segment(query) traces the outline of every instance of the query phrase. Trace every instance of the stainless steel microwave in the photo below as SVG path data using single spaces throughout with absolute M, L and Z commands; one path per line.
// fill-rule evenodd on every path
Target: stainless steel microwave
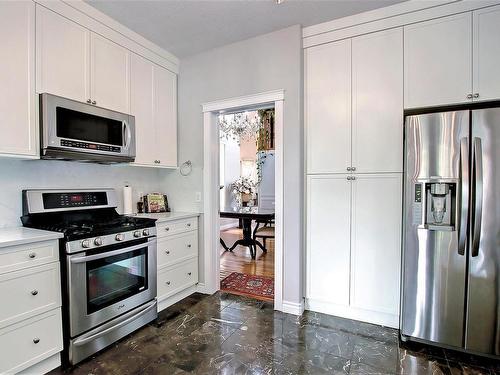
M 135 120 L 134 116 L 129 115 L 88 104 L 45 93 L 40 95 L 41 125 L 41 159 L 50 159 L 75 160 L 102 163 L 132 162 L 135 158 Z

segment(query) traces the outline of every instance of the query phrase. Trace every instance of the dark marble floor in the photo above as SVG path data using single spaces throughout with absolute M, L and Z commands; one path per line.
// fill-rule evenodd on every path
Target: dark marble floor
M 425 349 L 414 346 L 406 348 L 399 347 L 397 330 L 306 311 L 302 318 L 274 311 L 271 304 L 222 293 L 211 296 L 193 295 L 162 312 L 158 321 L 143 328 L 82 363 L 68 373 L 77 375 L 120 374 L 182 374 L 186 373 L 203 374 L 430 374 L 500 374 L 500 364 L 479 358 L 465 356 L 439 349 Z M 51 375 L 64 373 L 59 369 L 55 369 Z

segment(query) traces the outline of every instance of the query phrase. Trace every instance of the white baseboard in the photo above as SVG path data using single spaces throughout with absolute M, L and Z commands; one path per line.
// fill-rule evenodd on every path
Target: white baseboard
M 45 374 L 58 367 L 61 365 L 61 356 L 59 352 L 34 365 L 29 367 L 23 371 L 16 373 L 19 375 L 26 375 Z
M 308 310 L 349 319 L 361 321 L 393 328 L 399 328 L 399 315 L 376 311 L 362 309 L 350 306 L 339 305 L 322 301 L 311 299 L 306 299 L 306 309 Z
M 186 289 L 167 298 L 157 300 L 157 311 L 159 312 L 178 302 L 183 299 L 196 292 L 197 292 L 197 287 L 198 286 L 194 285 Z
M 282 312 L 299 316 L 303 314 L 304 310 L 304 303 L 298 303 L 287 301 L 283 301 L 282 306 Z
M 196 292 L 203 294 L 210 295 L 211 295 L 218 291 L 217 290 L 213 290 L 207 287 L 205 283 L 198 283 L 196 290 Z

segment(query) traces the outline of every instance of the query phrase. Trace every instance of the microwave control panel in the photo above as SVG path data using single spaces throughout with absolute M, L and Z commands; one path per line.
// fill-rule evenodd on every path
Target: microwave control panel
M 104 145 L 92 143 L 76 141 L 64 139 L 62 139 L 61 142 L 61 146 L 63 146 L 75 148 L 79 148 L 91 150 L 101 151 L 114 152 L 118 153 L 121 152 L 121 148 L 117 146 Z

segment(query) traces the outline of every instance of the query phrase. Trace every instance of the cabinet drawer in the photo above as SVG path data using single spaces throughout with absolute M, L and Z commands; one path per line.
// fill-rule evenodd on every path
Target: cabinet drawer
M 157 280 L 158 286 L 158 298 L 161 299 L 168 297 L 198 283 L 198 258 L 196 258 L 171 268 L 164 269 L 159 271 Z
M 60 282 L 59 263 L 58 262 L 0 275 L 0 295 L 2 299 L 2 307 L 0 310 L 0 328 L 4 327 L 17 321 L 60 307 Z
M 159 223 L 157 225 L 157 236 L 161 238 L 170 235 L 190 231 L 198 229 L 198 220 L 197 216 L 192 218 Z
M 7 272 L 20 270 L 21 269 L 58 261 L 59 257 L 59 253 L 58 240 L 50 241 L 39 242 L 15 246 L 10 247 L 0 250 L 0 274 Z
M 171 265 L 198 255 L 198 238 L 196 230 L 186 233 L 170 236 L 158 240 L 157 244 L 158 254 L 157 256 L 158 268 L 162 268 L 164 266 Z
M 15 373 L 27 368 L 59 352 L 63 349 L 62 336 L 62 320 L 60 308 L 59 308 L 0 330 L 0 351 L 2 360 L 0 362 L 0 373 Z

